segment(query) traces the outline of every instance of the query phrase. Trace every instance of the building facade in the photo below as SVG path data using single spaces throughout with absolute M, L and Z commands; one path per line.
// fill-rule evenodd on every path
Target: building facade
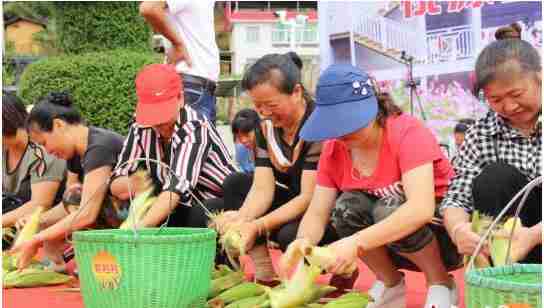
M 230 1 L 225 8 L 225 15 L 231 30 L 230 43 L 232 75 L 243 75 L 245 69 L 261 57 L 267 54 L 274 53 L 282 54 L 293 50 L 303 59 L 303 82 L 311 91 L 315 86 L 319 70 L 319 34 L 317 22 L 317 1 Z
M 464 118 L 478 118 L 486 114 L 486 105 L 472 94 L 473 72 L 476 57 L 483 47 L 494 40 L 494 34 L 497 28 L 516 22 L 523 28 L 522 38 L 530 42 L 539 49 L 542 45 L 541 31 L 542 3 L 538 1 L 416 1 L 332 2 L 320 1 L 318 9 L 320 25 L 321 70 L 333 63 L 351 63 L 365 69 L 375 77 L 385 89 L 392 93 L 397 103 L 405 110 L 425 120 L 443 144 L 450 145 L 453 127 L 458 120 Z M 411 100 L 409 84 L 411 74 L 416 85 Z M 413 65 L 410 71 L 410 58 Z

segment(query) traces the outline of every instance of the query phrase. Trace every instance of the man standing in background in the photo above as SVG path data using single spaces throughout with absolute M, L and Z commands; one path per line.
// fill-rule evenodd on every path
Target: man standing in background
M 140 6 L 140 13 L 151 26 L 155 32 L 164 36 L 168 41 L 165 47 L 168 63 L 176 65 L 177 72 L 181 75 L 184 88 L 185 103 L 204 115 L 214 124 L 216 119 L 216 100 L 214 93 L 219 74 L 219 51 L 215 39 L 214 16 L 214 8 L 215 0 L 168 0 L 164 1 L 143 1 Z

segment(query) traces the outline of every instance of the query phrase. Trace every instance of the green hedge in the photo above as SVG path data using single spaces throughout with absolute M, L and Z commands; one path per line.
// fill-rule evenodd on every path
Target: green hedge
M 58 32 L 59 47 L 66 53 L 81 53 L 122 48 L 151 51 L 151 30 L 139 13 L 139 2 L 128 2 L 106 1 L 104 2 L 55 2 L 56 14 L 56 28 Z
M 19 88 L 19 95 L 27 104 L 35 104 L 37 100 L 52 91 L 68 90 L 72 93 L 75 103 L 87 121 L 92 125 L 112 129 L 124 135 L 127 131 L 134 110 L 136 99 L 134 85 L 134 80 L 137 73 L 144 65 L 159 62 L 158 54 L 146 53 L 120 49 L 104 52 L 100 52 L 69 56 L 54 57 L 38 61 L 28 66 L 21 77 Z

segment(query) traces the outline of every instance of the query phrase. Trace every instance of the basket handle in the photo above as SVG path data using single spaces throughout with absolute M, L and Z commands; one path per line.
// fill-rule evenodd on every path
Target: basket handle
M 170 176 L 175 177 L 177 176 L 172 170 L 169 165 L 161 161 L 155 159 L 147 158 L 137 158 L 125 162 L 116 167 L 112 172 L 112 173 L 128 164 L 132 164 L 137 162 L 144 161 L 148 163 L 154 163 L 163 167 L 168 171 Z M 211 215 L 211 211 L 207 208 L 191 190 L 187 192 L 195 199 L 197 203 L 204 211 L 207 215 Z M 166 220 L 160 227 L 157 234 L 161 232 L 163 228 L 167 225 L 171 214 L 174 208 L 173 204 L 170 199 L 170 212 Z M 80 205 L 78 209 L 72 220 L 69 230 L 73 231 L 73 224 L 75 220 L 82 210 L 88 203 Z M 100 186 L 91 196 L 87 202 L 89 202 L 101 188 L 105 185 L 109 186 L 111 184 L 112 178 L 110 178 Z M 131 191 L 131 186 L 130 181 L 127 183 L 129 194 L 129 202 L 132 203 L 133 199 Z M 138 236 L 138 232 L 135 221 L 133 220 L 133 226 L 132 230 L 136 239 Z M 65 240 L 69 243 L 68 237 L 69 233 L 66 233 Z M 188 182 L 186 179 L 180 179 L 183 181 Z M 129 206 L 129 212 L 133 208 Z M 131 218 L 135 220 L 135 217 Z
M 113 170 L 115 171 L 127 165 L 127 164 L 131 164 L 142 161 L 146 162 L 147 164 L 154 163 L 166 169 L 171 177 L 176 177 L 176 174 L 172 170 L 169 165 L 159 160 L 148 158 L 137 158 L 125 162 L 121 164 Z M 188 190 L 188 192 L 191 196 L 204 211 L 206 214 L 210 215 L 211 211 L 207 208 L 191 190 Z M 170 199 L 169 203 L 170 205 L 170 212 L 166 220 L 160 227 L 158 231 L 159 232 L 167 225 L 171 214 L 174 208 L 173 204 Z M 133 200 L 130 185 L 130 180 L 127 184 L 129 192 L 129 201 L 131 204 Z M 134 233 L 135 237 L 137 237 L 137 228 L 134 220 L 132 222 L 133 227 L 132 229 Z M 182 181 L 188 183 L 187 179 L 179 179 Z M 129 207 L 129 211 L 132 210 L 132 207 Z M 135 219 L 134 214 L 132 218 Z
M 519 217 L 519 213 L 524 206 L 527 198 L 533 189 L 542 183 L 542 176 L 539 176 L 524 186 L 510 201 L 501 211 L 495 219 L 484 233 L 479 242 L 474 252 L 471 257 L 466 270 L 471 270 L 474 266 L 475 259 L 479 254 L 486 240 L 490 235 L 492 231 L 498 223 L 507 212 L 513 205 L 518 198 L 523 195 L 523 197 L 518 205 L 515 214 L 515 218 Z M 517 220 L 516 220 L 508 238 L 509 242 L 507 250 L 506 261 L 507 265 L 511 263 L 511 258 L 510 254 L 513 235 L 517 224 Z

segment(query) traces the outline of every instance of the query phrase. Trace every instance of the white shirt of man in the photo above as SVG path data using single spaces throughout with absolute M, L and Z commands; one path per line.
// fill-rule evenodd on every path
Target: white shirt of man
M 192 67 L 189 68 L 184 61 L 180 62 L 176 65 L 176 70 L 180 73 L 184 73 L 201 77 L 214 81 L 218 80 L 220 67 L 219 62 L 219 51 L 215 39 L 214 16 L 214 8 L 215 0 L 166 0 L 168 7 L 168 18 L 180 36 L 192 61 Z M 173 45 L 167 40 L 165 40 L 165 48 L 168 49 Z

